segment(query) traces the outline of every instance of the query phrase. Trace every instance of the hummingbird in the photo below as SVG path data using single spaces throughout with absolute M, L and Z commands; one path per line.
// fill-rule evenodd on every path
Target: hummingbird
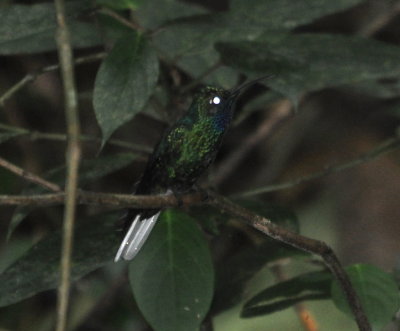
M 230 125 L 237 98 L 242 90 L 267 77 L 265 76 L 243 84 L 233 90 L 227 90 L 212 86 L 205 86 L 196 93 L 187 112 L 180 118 L 165 132 L 148 159 L 144 172 L 137 186 L 134 194 L 141 195 L 173 193 L 177 197 L 192 190 L 195 183 L 214 160 L 221 145 L 222 140 Z M 122 258 L 126 260 L 132 260 L 138 253 L 150 234 L 162 210 L 152 209 L 129 209 L 124 217 L 128 230 L 119 248 L 114 260 L 116 262 Z

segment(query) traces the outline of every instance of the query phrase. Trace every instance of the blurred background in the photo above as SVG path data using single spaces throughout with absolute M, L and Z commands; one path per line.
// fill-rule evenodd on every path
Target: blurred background
M 216 161 L 207 175 L 202 180 L 203 185 L 210 186 L 227 195 L 232 195 L 259 187 L 285 182 L 321 171 L 329 166 L 342 164 L 369 152 L 398 133 L 400 121 L 400 80 L 381 82 L 389 87 L 378 91 L 374 86 L 357 86 L 328 89 L 307 94 L 302 97 L 296 110 L 284 99 L 259 107 L 263 110 L 254 112 L 239 122 L 240 115 L 263 87 L 259 84 L 245 94 L 239 102 L 236 117 L 238 123 L 229 131 Z M 259 199 L 287 207 L 298 215 L 301 234 L 325 241 L 334 248 L 343 264 L 371 263 L 391 272 L 400 267 L 400 192 L 399 149 L 349 169 L 333 173 L 280 190 L 258 195 Z M 0 156 L 33 173 L 44 176 L 50 170 L 64 164 L 65 146 L 63 139 L 40 134 L 62 134 L 65 130 L 61 79 L 57 71 L 41 75 L 1 106 L 0 123 L 29 130 L 28 134 L 0 143 Z M 111 264 L 88 275 L 75 284 L 72 295 L 73 330 L 149 330 L 137 309 L 128 288 L 124 265 Z M 362 35 L 396 45 L 400 45 L 400 6 L 398 1 L 367 1 L 347 11 L 330 15 L 298 29 L 299 31 Z M 50 233 L 60 229 L 62 220 L 62 207 L 36 208 L 16 229 L 10 241 L 5 242 L 9 224 L 16 208 L 1 206 L 0 239 L 0 271 L 34 244 Z M 54 317 L 55 291 L 48 291 L 16 304 L 0 309 L 0 330 L 51 330 Z M 268 317 L 240 320 L 238 306 L 218 316 L 214 321 L 215 331 L 270 330 L 303 330 L 293 309 L 288 309 Z M 34 55 L 0 56 L 0 95 L 26 75 L 58 61 L 55 51 Z M 82 134 L 99 138 L 101 133 L 96 121 L 91 100 L 95 77 L 100 61 L 76 67 L 76 76 L 79 94 Z M 84 188 L 95 191 L 129 193 L 144 167 L 147 153 L 138 150 L 134 161 L 111 174 L 88 183 Z M 144 113 L 138 115 L 114 134 L 113 138 L 152 148 L 168 124 Z M 305 304 L 323 330 L 355 330 L 355 323 L 334 308 L 330 301 Z M 18 194 L 28 186 L 25 181 L 0 167 L 0 194 Z M 100 146 L 98 141 L 82 143 L 84 160 L 96 159 Z M 228 10 L 229 2 L 221 1 L 196 1 L 218 11 Z M 270 270 L 262 270 L 249 286 L 249 293 L 262 279 L 275 280 Z M 128 151 L 122 147 L 108 144 L 100 155 L 105 155 Z M 182 112 L 191 100 L 189 96 L 179 98 L 176 112 Z M 97 215 L 99 208 L 79 207 L 79 215 Z M 11 3 L 32 4 L 40 1 L 2 1 L 0 7 Z M 295 262 L 286 267 L 289 274 L 299 272 Z M 234 232 L 223 236 L 222 241 L 243 236 Z M 184 83 L 192 79 L 178 70 L 177 74 Z M 235 239 L 239 246 L 249 239 Z M 75 55 L 83 55 L 91 52 L 78 50 Z M 397 330 L 394 324 L 386 330 Z M 215 242 L 214 249 L 221 249 Z

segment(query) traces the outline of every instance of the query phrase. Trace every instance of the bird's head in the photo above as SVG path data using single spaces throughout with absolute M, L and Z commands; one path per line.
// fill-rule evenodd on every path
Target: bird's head
M 231 90 L 227 90 L 212 86 L 203 87 L 194 97 L 190 111 L 199 120 L 213 121 L 215 123 L 217 130 L 225 130 L 231 121 L 236 101 L 241 92 L 246 88 L 253 85 L 259 81 L 268 77 L 265 76 L 245 83 Z

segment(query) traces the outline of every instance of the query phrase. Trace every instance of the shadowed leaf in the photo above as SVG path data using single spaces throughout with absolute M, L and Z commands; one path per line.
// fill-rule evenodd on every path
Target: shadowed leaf
M 209 308 L 213 294 L 213 287 L 214 273 L 209 248 L 203 234 L 198 227 L 195 221 L 189 216 L 177 210 L 166 210 L 160 217 L 151 235 L 135 259 L 130 262 L 129 271 L 131 286 L 138 306 L 146 319 L 156 331 L 197 331 Z
M 275 75 L 265 83 L 272 89 L 293 99 L 303 92 L 317 90 L 329 87 L 359 83 L 365 81 L 395 76 L 400 73 L 400 64 L 398 60 L 400 56 L 400 47 L 359 37 L 321 34 L 266 34 L 255 41 L 248 41 L 217 44 L 217 49 L 221 55 L 223 62 L 236 68 L 247 72 L 251 75 L 259 75 L 263 73 L 269 73 Z
M 56 30 L 56 18 L 54 4 L 50 3 L 43 3 L 29 6 L 25 5 L 13 5 L 0 8 L 0 54 L 6 55 L 10 54 L 33 53 L 56 50 L 55 34 Z M 90 8 L 90 3 L 83 1 L 73 1 L 67 3 L 66 8 L 71 30 L 72 45 L 75 47 L 89 47 L 101 44 L 101 40 L 94 26 L 90 24 L 76 21 L 79 14 Z
M 130 120 L 143 109 L 154 90 L 158 79 L 159 70 L 157 57 L 152 48 L 148 43 L 144 36 L 131 32 L 126 34 L 117 41 L 109 55 L 103 62 L 97 74 L 95 83 L 93 103 L 97 120 L 101 128 L 103 136 L 103 145 L 117 128 Z
M 231 12 L 231 19 L 232 25 L 239 26 L 249 26 L 255 28 L 262 29 L 275 30 L 292 29 L 298 26 L 310 23 L 319 18 L 336 12 L 345 10 L 364 1 L 362 0 L 339 0 L 335 1 L 327 0 L 299 0 L 295 1 L 289 0 L 253 0 L 250 6 L 247 0 L 232 0 L 230 4 Z
M 20 301 L 43 291 L 56 288 L 59 281 L 59 265 L 61 246 L 61 236 L 60 232 L 55 232 L 44 239 L 30 249 L 19 259 L 0 274 L 0 306 L 6 306 Z M 115 253 L 120 238 L 118 234 L 115 230 L 115 213 L 106 217 L 97 217 L 83 225 L 77 226 L 74 244 L 74 248 L 72 268 L 72 279 L 76 280 L 104 265 L 111 262 Z
M 317 300 L 330 298 L 330 288 L 332 279 L 332 275 L 326 271 L 320 271 L 316 272 L 310 272 L 279 283 L 264 290 L 245 303 L 241 315 L 243 317 L 251 317 L 260 316 L 288 308 L 299 302 L 306 300 Z

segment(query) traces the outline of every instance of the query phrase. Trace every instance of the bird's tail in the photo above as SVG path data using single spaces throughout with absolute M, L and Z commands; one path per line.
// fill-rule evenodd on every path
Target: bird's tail
M 140 214 L 136 216 L 128 230 L 119 248 L 114 260 L 115 262 L 119 261 L 121 257 L 125 260 L 132 260 L 136 255 L 139 251 L 147 239 L 153 228 L 161 212 L 157 212 L 156 214 L 146 219 L 140 220 Z

